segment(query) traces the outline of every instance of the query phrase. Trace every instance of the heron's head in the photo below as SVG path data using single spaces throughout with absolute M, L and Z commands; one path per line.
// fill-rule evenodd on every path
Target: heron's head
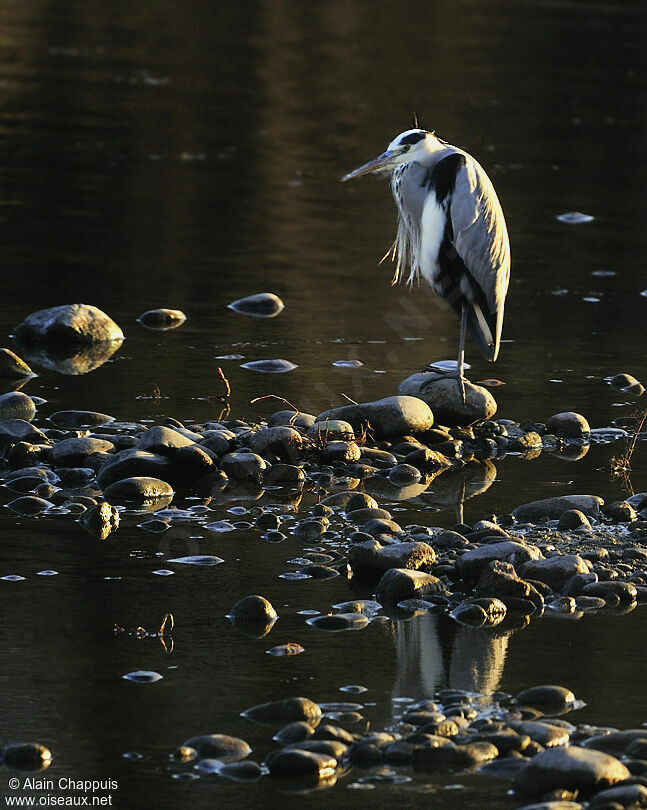
M 343 177 L 342 181 L 353 179 L 368 173 L 383 172 L 391 172 L 397 167 L 405 163 L 418 162 L 424 164 L 426 159 L 438 148 L 438 140 L 433 132 L 420 129 L 412 129 L 399 134 L 389 145 L 386 151 L 377 157 Z

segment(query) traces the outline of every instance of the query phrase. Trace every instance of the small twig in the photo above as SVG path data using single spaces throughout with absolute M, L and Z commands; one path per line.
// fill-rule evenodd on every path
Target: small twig
M 224 400 L 225 399 L 229 398 L 231 394 L 231 389 L 230 384 L 223 371 L 221 367 L 217 367 L 217 373 L 224 383 L 226 388 L 225 394 L 223 396 Z
M 250 400 L 250 404 L 254 404 L 259 401 L 270 398 L 276 399 L 286 404 L 290 408 L 294 411 L 294 414 L 289 421 L 289 426 L 293 427 L 295 421 L 299 414 L 299 409 L 286 399 L 280 396 L 272 394 L 267 394 Z

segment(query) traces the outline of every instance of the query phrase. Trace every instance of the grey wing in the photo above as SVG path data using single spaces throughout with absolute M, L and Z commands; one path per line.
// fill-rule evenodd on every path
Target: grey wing
M 500 203 L 491 182 L 482 167 L 470 156 L 465 153 L 465 163 L 457 172 L 450 208 L 454 247 L 469 272 L 481 289 L 490 310 L 488 314 L 494 322 L 495 328 L 494 340 L 495 344 L 494 360 L 498 351 L 502 327 L 504 303 L 508 287 L 510 270 L 510 249 L 506 223 Z

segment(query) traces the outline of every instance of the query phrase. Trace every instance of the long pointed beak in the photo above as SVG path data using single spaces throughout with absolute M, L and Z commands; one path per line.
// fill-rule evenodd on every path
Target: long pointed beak
M 391 167 L 397 154 L 396 152 L 387 150 L 377 157 L 351 172 L 346 175 L 342 178 L 342 182 L 359 177 L 366 174 L 388 169 Z

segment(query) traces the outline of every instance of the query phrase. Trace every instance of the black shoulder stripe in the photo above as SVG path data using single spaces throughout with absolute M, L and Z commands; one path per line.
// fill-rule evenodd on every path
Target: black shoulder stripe
M 459 153 L 453 153 L 440 160 L 427 175 L 427 183 L 429 188 L 435 189 L 437 202 L 440 204 L 453 192 L 457 175 L 459 170 L 466 165 L 465 156 Z

